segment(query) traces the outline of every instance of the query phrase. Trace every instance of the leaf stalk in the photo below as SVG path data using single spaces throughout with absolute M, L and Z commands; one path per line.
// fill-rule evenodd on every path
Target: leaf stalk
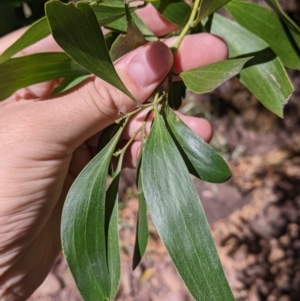
M 193 6 L 191 14 L 188 21 L 174 44 L 171 48 L 172 51 L 175 58 L 176 52 L 177 54 L 178 49 L 187 33 L 189 32 L 189 30 L 197 25 L 199 21 L 198 18 L 202 0 L 196 0 Z
M 121 118 L 115 120 L 115 123 L 119 124 L 121 121 L 127 118 L 130 118 L 137 113 L 142 110 L 149 107 L 153 106 L 153 103 L 146 103 L 148 104 L 143 104 L 140 106 L 135 110 L 128 113 L 124 114 L 124 116 L 120 117 Z
M 143 127 L 143 124 L 133 135 L 123 148 L 114 153 L 113 156 L 118 157 L 116 156 L 120 156 L 120 157 L 119 161 L 124 159 L 123 158 L 124 156 L 126 151 L 130 145 L 134 140 L 137 135 L 142 131 Z

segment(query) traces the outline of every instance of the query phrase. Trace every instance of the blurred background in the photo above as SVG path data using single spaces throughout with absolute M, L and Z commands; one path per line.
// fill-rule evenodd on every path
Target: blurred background
M 284 110 L 284 119 L 280 119 L 268 111 L 235 79 L 226 83 L 210 94 L 196 95 L 187 91 L 181 110 L 183 113 L 206 118 L 212 123 L 214 130 L 214 137 L 211 144 L 227 160 L 233 175 L 229 181 L 223 184 L 209 184 L 194 178 L 195 185 L 202 201 L 226 274 L 237 301 L 300 301 L 300 295 L 300 73 L 296 71 L 289 71 L 295 90 Z M 136 219 L 138 207 L 135 183 L 135 171 L 124 169 L 119 189 L 120 205 L 120 229 L 122 272 L 119 291 L 115 300 L 122 301 L 184 301 L 193 300 L 174 268 L 149 218 L 150 234 L 146 253 L 139 267 L 133 273 L 131 263 L 135 238 Z M 56 301 L 77 301 L 81 300 L 63 257 L 59 257 L 52 271 L 45 281 L 29 300 Z M 44 4 L 46 0 L 30 1 L 0 0 L 0 36 L 32 23 L 44 14 Z M 290 17 L 300 24 L 300 0 L 280 0 L 281 4 Z

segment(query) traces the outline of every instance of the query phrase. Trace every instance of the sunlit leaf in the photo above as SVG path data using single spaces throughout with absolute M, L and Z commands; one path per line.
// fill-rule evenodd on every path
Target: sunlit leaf
M 230 58 L 243 57 L 248 57 L 253 56 L 254 58 L 249 61 L 241 72 L 239 77 L 242 84 L 246 86 L 253 95 L 268 109 L 281 117 L 283 116 L 283 108 L 290 96 L 293 90 L 291 83 L 281 62 L 267 44 L 258 37 L 236 23 L 229 20 L 215 13 L 211 25 L 210 32 L 223 38 L 226 42 L 229 49 Z
M 300 69 L 300 50 L 295 48 L 294 44 L 286 33 L 287 30 L 279 17 L 272 11 L 256 4 L 243 1 L 231 1 L 225 8 L 230 12 L 237 22 L 245 28 L 261 38 L 268 44 L 277 55 L 285 66 L 294 69 Z
M 189 5 L 185 2 L 181 0 L 162 0 L 158 1 L 152 2 L 151 3 L 163 16 L 165 18 L 171 22 L 181 27 L 185 26 L 189 18 L 191 11 L 191 9 Z
M 228 180 L 231 176 L 230 169 L 224 160 L 213 148 L 197 135 L 183 122 L 179 118 L 171 109 L 168 109 L 166 113 L 167 125 L 173 139 L 181 153 L 186 163 L 190 173 L 205 181 L 215 183 L 221 183 Z
M 143 157 L 141 171 L 143 189 L 146 201 L 152 220 L 174 263 L 178 271 L 194 298 L 197 300 L 233 301 L 234 299 L 225 277 L 210 231 L 207 221 L 196 190 L 189 176 L 189 174 L 184 162 L 176 146 L 168 132 L 161 116 L 156 113 L 154 123 L 146 142 Z
M 245 58 L 235 59 L 231 59 L 222 61 L 199 67 L 180 73 L 180 76 L 183 80 L 187 88 L 192 91 L 196 93 L 204 93 L 212 91 L 231 78 L 235 76 L 240 73 L 245 63 L 252 58 L 247 57 Z
M 114 189 L 110 189 L 106 194 L 106 186 L 108 169 L 110 164 L 110 160 L 123 129 L 121 127 L 115 136 L 90 162 L 83 170 L 74 182 L 66 198 L 62 215 L 62 222 L 61 231 L 63 250 L 70 269 L 79 290 L 84 300 L 88 301 L 92 300 L 107 301 L 115 292 L 115 288 L 118 276 L 118 256 L 113 258 L 116 254 L 116 232 L 113 236 L 108 231 L 114 231 L 116 210 Z M 113 250 L 113 254 L 107 254 Z
M 0 55 L 0 63 L 4 62 L 23 49 L 35 43 L 50 34 L 50 30 L 47 19 L 44 17 L 36 22 L 30 26 L 26 32 L 15 42 Z
M 46 13 L 53 36 L 56 41 L 72 59 L 92 73 L 116 87 L 133 99 L 134 99 L 121 80 L 116 72 L 109 55 L 106 45 L 105 40 L 94 13 L 90 6 L 84 2 L 78 3 L 77 9 L 73 4 L 66 5 L 58 1 L 51 1 L 46 4 Z
M 111 46 L 110 53 L 112 61 L 114 61 L 129 52 L 146 43 L 147 43 L 147 41 L 134 22 L 132 18 L 128 9 L 128 5 L 126 7 L 127 29 L 125 34 L 120 34 Z
M 10 59 L 0 65 L 0 100 L 3 100 L 19 89 L 25 87 L 38 83 L 62 77 L 77 77 L 90 74 L 87 70 L 83 68 L 72 60 L 64 53 L 55 52 L 57 53 L 40 53 L 27 56 Z

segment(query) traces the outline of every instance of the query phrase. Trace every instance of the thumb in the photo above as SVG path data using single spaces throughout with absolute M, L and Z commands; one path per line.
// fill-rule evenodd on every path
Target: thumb
M 24 129 L 22 135 L 27 134 L 32 136 L 26 139 L 36 140 L 38 136 L 45 141 L 38 141 L 49 145 L 51 143 L 68 146 L 76 148 L 89 138 L 100 131 L 120 117 L 120 112 L 126 113 L 134 109 L 136 105 L 132 100 L 118 89 L 98 78 L 91 77 L 69 92 L 63 95 L 42 101 L 30 102 L 25 105 L 19 107 L 19 117 L 26 116 L 23 120 L 22 128 Z M 127 88 L 136 99 L 140 102 L 144 102 L 167 74 L 172 66 L 173 59 L 172 54 L 168 47 L 164 44 L 160 42 L 152 42 L 138 48 L 118 60 L 115 64 L 116 71 Z

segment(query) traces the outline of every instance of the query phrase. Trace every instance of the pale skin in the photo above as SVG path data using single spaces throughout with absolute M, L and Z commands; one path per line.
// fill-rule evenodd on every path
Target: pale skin
M 75 178 L 95 153 L 95 148 L 100 131 L 120 117 L 119 112 L 126 113 L 135 108 L 135 104 L 121 92 L 98 78 L 90 77 L 79 86 L 63 95 L 49 98 L 49 94 L 55 85 L 54 81 L 36 85 L 18 91 L 0 104 L 0 286 L 0 300 L 5 301 L 15 301 L 26 300 L 41 283 L 47 275 L 61 250 L 60 233 L 61 210 L 67 193 Z M 149 43 L 124 56 L 115 63 L 115 68 L 128 89 L 139 102 L 144 102 L 172 68 L 173 62 L 172 53 L 166 45 L 172 45 L 174 39 L 161 42 Z M 227 48 L 224 42 L 217 37 L 207 34 L 199 34 L 186 37 L 174 61 L 174 71 L 179 72 L 227 58 Z M 140 16 L 154 33 L 161 35 L 174 30 L 174 26 L 166 21 L 149 7 L 139 11 Z M 212 128 L 206 120 L 180 115 L 184 122 L 200 136 L 208 142 L 212 136 Z M 20 55 L 46 51 L 60 51 L 59 46 L 49 37 L 25 50 Z M 125 156 L 125 166 L 134 167 L 140 146 L 140 138 L 138 135 Z M 122 140 L 128 140 L 139 127 L 143 119 L 141 115 L 135 117 L 125 129 Z M 22 29 L 0 39 L 0 54 L 25 31 Z

